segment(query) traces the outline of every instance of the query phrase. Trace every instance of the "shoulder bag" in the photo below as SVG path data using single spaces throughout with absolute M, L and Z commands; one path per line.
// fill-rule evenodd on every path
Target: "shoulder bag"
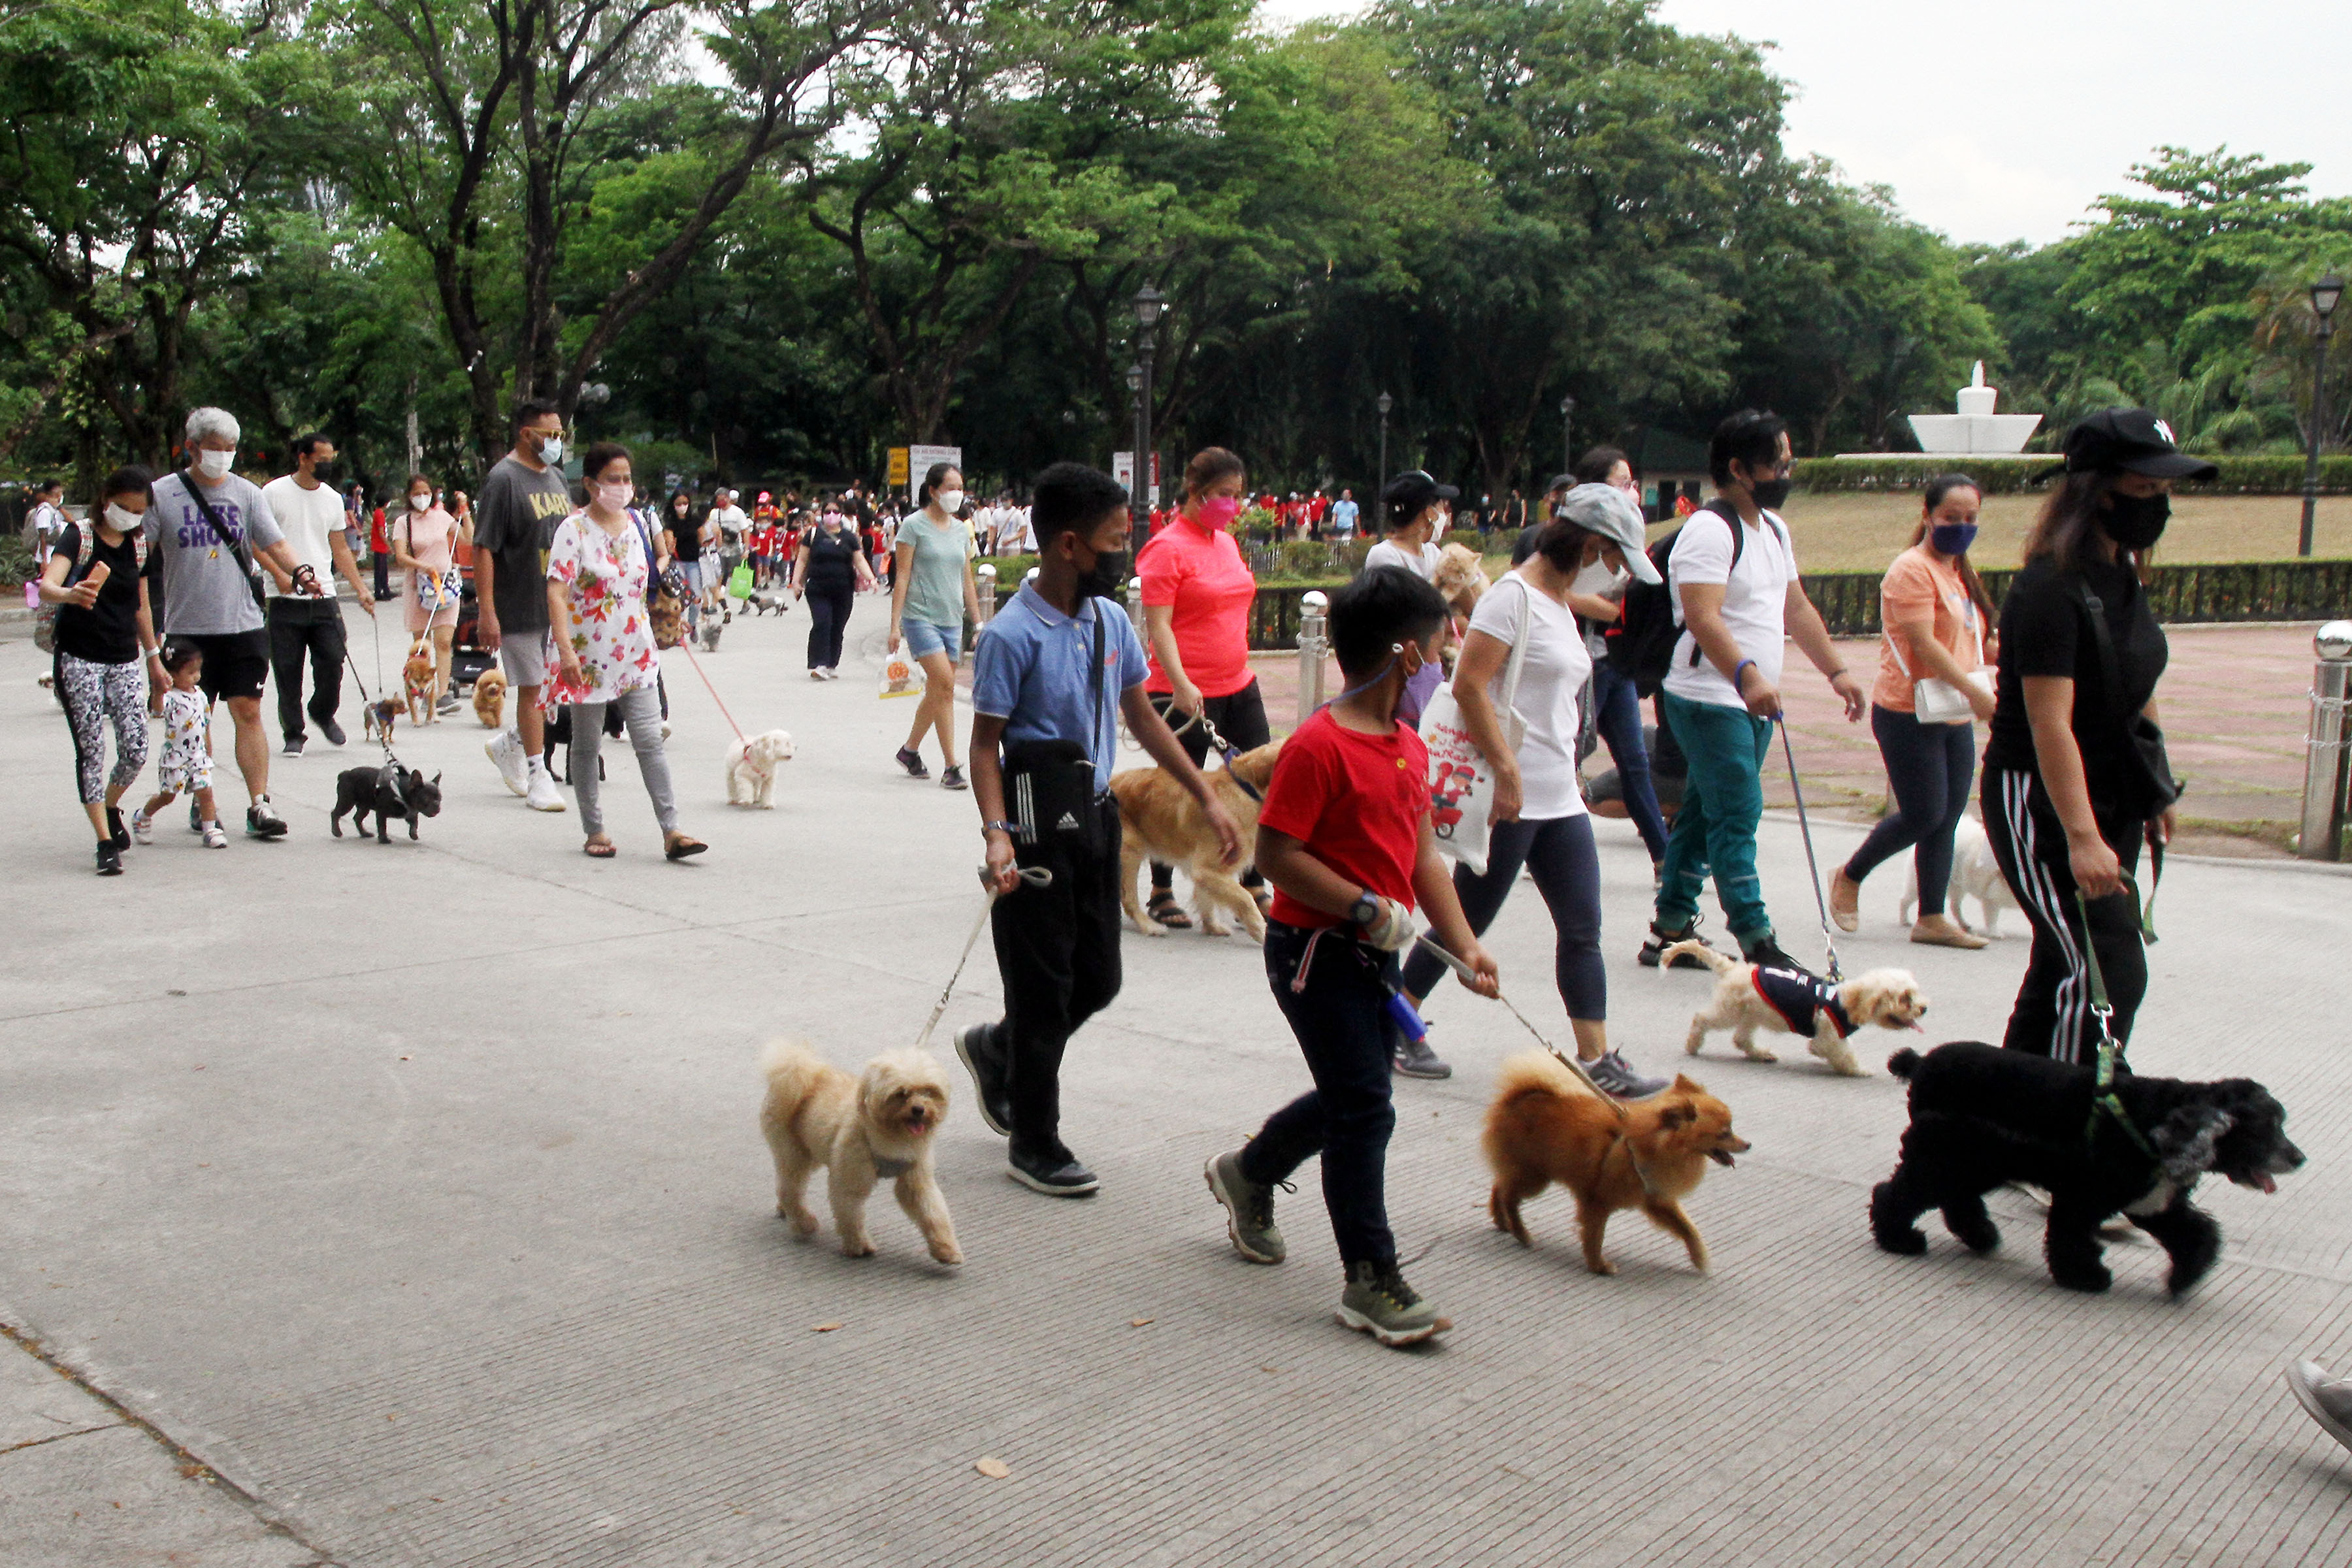
M 666 649 L 681 646 L 686 639 L 684 576 L 675 561 L 667 572 L 662 571 L 645 519 L 633 509 L 630 514 L 644 548 L 647 569 L 646 600 L 648 620 L 657 649 Z
M 1009 743 L 1003 750 L 1006 805 L 1016 844 L 1028 848 L 1059 847 L 1102 854 L 1118 847 L 1115 812 L 1107 791 L 1098 791 L 1089 744 L 1058 739 Z M 1104 601 L 1096 599 L 1091 679 L 1091 737 L 1100 734 L 1104 698 L 1104 663 L 1107 648 Z
M 1940 725 L 1965 724 L 1973 721 L 1974 709 L 1968 694 L 1961 687 L 1935 677 L 1914 678 L 1902 653 L 1901 640 L 1890 626 L 1883 628 L 1883 637 L 1903 677 L 1912 680 L 1915 719 L 1920 723 Z M 1972 605 L 1970 613 L 1976 635 L 1976 668 L 1969 671 L 1969 680 L 1980 689 L 1990 693 L 1994 689 L 1990 673 L 1983 668 L 1984 630 Z
M 1439 852 L 1466 867 L 1473 875 L 1484 874 L 1488 858 L 1496 784 L 1495 771 L 1470 731 L 1451 682 L 1433 693 L 1422 716 L 1419 730 L 1427 749 L 1433 832 Z M 1506 740 L 1515 756 L 1524 737 L 1525 722 L 1516 712 L 1515 699 L 1532 634 L 1532 587 L 1522 578 L 1513 577 L 1523 596 L 1506 672 L 1502 705 L 1498 716 Z

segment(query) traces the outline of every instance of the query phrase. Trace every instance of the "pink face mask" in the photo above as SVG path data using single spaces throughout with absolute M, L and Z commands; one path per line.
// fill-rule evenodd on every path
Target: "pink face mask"
M 1204 499 L 1196 504 L 1196 515 L 1202 525 L 1214 532 L 1228 530 L 1240 514 L 1242 504 L 1236 497 L 1213 497 Z

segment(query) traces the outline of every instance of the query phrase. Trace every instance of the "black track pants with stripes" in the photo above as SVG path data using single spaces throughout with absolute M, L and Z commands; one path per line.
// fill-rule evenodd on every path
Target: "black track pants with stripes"
M 2038 775 L 2023 770 L 1986 770 L 1980 794 L 1985 825 L 1997 860 L 2033 931 L 2029 963 L 2003 1037 L 2007 1048 L 2090 1065 L 2095 1061 L 2099 1033 L 2092 1015 L 2083 910 L 2077 907 L 2064 829 Z M 2112 1029 L 2118 1043 L 2126 1043 L 2147 985 L 2147 968 L 2135 898 L 2128 889 L 2088 903 L 2089 931 L 2113 1010 Z M 2141 845 L 2142 825 L 2097 817 L 2102 837 L 2116 854 L 2126 877 L 2136 873 Z

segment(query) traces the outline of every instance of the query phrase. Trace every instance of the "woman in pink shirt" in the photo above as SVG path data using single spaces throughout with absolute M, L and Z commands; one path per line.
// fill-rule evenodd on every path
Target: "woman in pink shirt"
M 1204 765 L 1210 741 L 1202 716 L 1238 753 L 1266 743 L 1271 738 L 1258 682 L 1249 664 L 1249 621 L 1257 584 L 1230 531 L 1243 506 L 1246 472 L 1237 455 L 1213 446 L 1195 454 L 1186 467 L 1182 503 L 1137 558 L 1150 663 L 1145 691 L 1196 765 Z M 1188 930 L 1192 922 L 1173 899 L 1171 868 L 1154 862 L 1149 913 L 1164 927 Z M 1265 907 L 1270 900 L 1254 868 L 1242 878 Z

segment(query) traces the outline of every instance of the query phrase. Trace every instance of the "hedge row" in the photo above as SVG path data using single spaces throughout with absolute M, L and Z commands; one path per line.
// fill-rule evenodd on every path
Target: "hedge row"
M 1817 493 L 1916 489 L 1937 475 L 1957 471 L 1969 474 L 1988 494 L 2019 493 L 2035 489 L 2033 477 L 2055 466 L 2059 459 L 2049 454 L 1968 458 L 1901 455 L 1864 458 L 1818 458 L 1799 460 L 1794 476 L 1797 488 Z M 2306 460 L 2299 456 L 2270 455 L 2214 458 L 2221 473 L 2212 482 L 2180 485 L 2183 494 L 2300 495 Z M 2323 456 L 2319 473 L 2322 494 L 2352 494 L 2352 455 Z

